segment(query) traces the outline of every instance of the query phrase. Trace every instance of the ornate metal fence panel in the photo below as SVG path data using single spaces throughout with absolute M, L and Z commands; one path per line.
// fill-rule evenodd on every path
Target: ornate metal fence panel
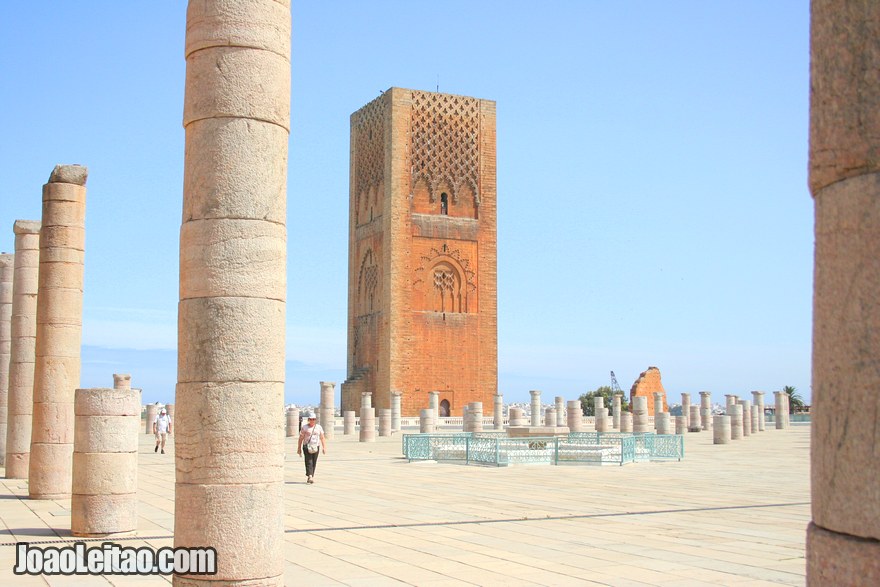
M 504 438 L 498 440 L 498 465 L 521 464 L 537 464 L 541 463 L 552 464 L 555 458 L 557 437 L 525 437 L 521 438 Z
M 651 460 L 660 460 L 675 459 L 680 461 L 684 455 L 684 443 L 683 435 L 653 435 L 653 442 L 651 452 Z

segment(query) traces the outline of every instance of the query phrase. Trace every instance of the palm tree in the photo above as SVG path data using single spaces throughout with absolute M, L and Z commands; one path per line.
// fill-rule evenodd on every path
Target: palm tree
M 782 391 L 788 395 L 790 413 L 793 414 L 796 410 L 796 408 L 801 408 L 805 405 L 803 399 L 797 391 L 795 387 L 791 386 L 785 386 Z

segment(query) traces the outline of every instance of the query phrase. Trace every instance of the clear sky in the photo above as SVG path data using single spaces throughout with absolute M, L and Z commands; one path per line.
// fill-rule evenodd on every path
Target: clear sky
M 727 393 L 770 392 L 791 384 L 810 398 L 813 207 L 806 183 L 809 81 L 808 2 L 791 0 L 643 1 L 293 1 L 292 120 L 288 182 L 288 245 L 287 402 L 317 402 L 320 381 L 345 379 L 349 115 L 390 86 L 455 93 L 497 100 L 499 387 L 507 401 L 527 401 L 529 388 L 571 399 L 608 382 L 612 369 L 626 392 L 647 366 L 658 366 L 673 403 L 681 392 L 712 391 L 717 402 Z M 176 377 L 176 309 L 178 298 L 178 240 L 182 202 L 185 1 L 86 0 L 5 2 L 0 40 L 0 157 L 6 170 L 0 189 L 0 250 L 12 251 L 14 219 L 40 219 L 40 190 L 57 162 L 88 165 L 82 387 L 112 386 L 112 372 L 129 372 L 147 401 L 171 401 Z

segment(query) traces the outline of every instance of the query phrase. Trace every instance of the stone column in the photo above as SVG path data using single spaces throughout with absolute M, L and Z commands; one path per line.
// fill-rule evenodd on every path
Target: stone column
M 743 425 L 743 436 L 750 436 L 752 432 L 751 429 L 751 402 L 748 400 L 738 400 L 737 403 L 741 407 L 742 411 Z
M 333 438 L 335 425 L 335 382 L 328 382 L 320 381 L 320 395 L 319 422 L 324 430 L 325 434 L 325 438 L 329 440 Z
M 508 410 L 508 416 L 509 426 L 522 426 L 524 418 L 523 415 L 523 409 L 519 407 L 511 406 Z
M 28 475 L 32 422 L 37 298 L 38 288 L 40 221 L 16 220 L 13 226 L 15 241 L 13 292 L 11 311 L 10 336 L 10 356 L 8 388 L 7 422 L 5 460 L 6 478 L 25 479 Z
M 376 438 L 375 408 L 372 405 L 372 394 L 369 392 L 362 392 L 362 401 L 360 415 L 359 438 L 359 442 L 374 442 Z
M 392 429 L 391 424 L 391 408 L 384 408 L 379 410 L 378 427 L 378 434 L 380 437 L 391 436 Z
M 713 415 L 713 444 L 728 444 L 731 439 L 731 429 L 730 416 L 724 415 Z
M 608 432 L 608 408 L 603 407 L 595 409 L 595 423 L 594 425 L 597 432 Z
M 684 416 L 675 416 L 675 435 L 682 435 L 686 432 L 687 428 L 688 419 Z
M 146 420 L 145 425 L 145 434 L 153 434 L 152 424 L 156 420 L 158 413 L 159 408 L 157 404 L 146 404 L 145 416 Z
M 741 405 L 737 404 L 727 404 L 727 414 L 730 418 L 730 436 L 731 440 L 741 439 L 743 436 L 743 410 Z
M 420 410 L 420 433 L 434 433 L 434 417 L 433 410 L 429 408 Z
M 633 433 L 633 416 L 632 412 L 626 411 L 620 413 L 620 432 Z
M 286 437 L 298 437 L 299 432 L 298 428 L 299 410 L 295 408 L 288 408 L 286 412 L 286 424 L 285 431 Z
M 604 404 L 604 398 L 601 396 L 595 396 L 593 397 L 594 409 L 594 413 L 596 413 L 598 409 L 602 409 L 605 407 Z
M 178 432 L 178 423 L 175 417 L 175 403 L 170 403 L 165 405 L 167 415 L 171 421 L 172 427 L 168 434 L 170 435 L 174 434 Z
M 571 400 L 567 402 L 567 424 L 570 432 L 581 432 L 582 430 L 583 414 L 580 400 Z
M 278 415 L 283 409 L 285 370 L 287 148 L 289 140 L 290 81 L 290 2 L 286 0 L 207 0 L 189 2 L 185 41 L 186 71 L 184 113 L 185 145 L 183 220 L 180 236 L 180 283 L 177 402 L 182 407 L 177 422 L 174 547 L 210 545 L 217 549 L 218 572 L 213 576 L 185 575 L 185 585 L 240 584 L 282 585 L 284 569 L 284 430 Z M 176 585 L 184 585 L 183 576 L 173 577 Z
M 621 393 L 615 393 L 612 397 L 612 407 L 613 429 L 620 430 L 620 418 L 622 402 L 622 397 L 623 397 Z
M 774 417 L 776 429 L 785 429 L 785 424 L 784 412 L 785 410 L 784 393 L 780 391 L 774 392 L 775 400 L 775 410 Z
M 402 393 L 398 391 L 392 391 L 391 398 L 391 427 L 393 432 L 399 432 L 401 429 L 401 399 Z
M 661 392 L 653 392 L 653 411 L 655 418 L 658 413 L 665 412 L 664 399 L 664 394 Z
M 85 207 L 87 170 L 84 166 L 56 166 L 43 190 L 42 229 L 40 233 L 39 290 L 37 313 L 31 452 L 29 467 L 29 498 L 34 499 L 65 499 L 71 495 L 74 410 L 74 394 L 80 379 L 80 353 L 81 345 Z
M 784 410 L 785 428 L 790 428 L 790 417 L 791 411 L 790 398 L 787 393 L 783 395 L 784 405 Z
M 556 407 L 549 407 L 545 409 L 544 426 L 556 428 Z
M 759 408 L 758 412 L 759 414 L 758 430 L 762 432 L 765 431 L 765 421 L 764 392 L 758 391 L 753 391 L 753 404 Z
M 690 407 L 691 402 L 689 393 L 681 393 L 682 400 L 681 404 L 682 410 L 682 414 L 685 418 L 685 428 L 687 428 L 689 423 Z
M 138 391 L 121 387 L 112 389 L 75 389 L 75 425 L 72 467 L 71 530 L 73 536 L 98 537 L 118 536 L 134 533 L 137 528 L 137 478 L 140 399 Z
M 503 417 L 503 397 L 501 394 L 497 394 L 494 396 L 493 415 L 493 426 L 495 430 L 504 430 Z
M 123 389 L 131 389 L 131 374 L 113 374 L 114 384 L 114 389 L 120 390 Z
M 352 410 L 344 411 L 343 418 L 343 435 L 354 435 L 356 428 L 356 412 Z
M 636 396 L 632 398 L 633 430 L 634 433 L 644 433 L 651 432 L 651 427 L 648 418 L 648 409 L 647 402 L 648 398 L 645 396 Z
M 700 405 L 690 405 L 689 408 L 690 416 L 689 414 L 688 432 L 700 432 L 702 429 L 700 411 Z
M 439 417 L 439 403 L 440 405 L 439 395 L 440 395 L 438 391 L 429 392 L 429 409 L 431 409 L 433 414 L 435 418 Z
M 760 418 L 759 407 L 756 405 L 751 405 L 751 433 L 754 434 L 759 430 Z
M 732 394 L 725 394 L 725 398 L 726 400 L 725 404 L 727 410 L 731 405 L 735 405 L 737 400 L 736 395 Z
M 530 390 L 531 400 L 531 414 L 530 416 L 531 426 L 536 427 L 541 426 L 541 391 L 537 390 Z
M 14 254 L 2 253 L 0 257 L 0 465 L 5 465 L 7 428 L 7 413 L 9 382 L 9 373 L 11 346 L 11 322 L 13 287 L 14 265 Z
M 710 430 L 713 423 L 712 413 L 711 392 L 705 391 L 700 392 L 700 415 L 701 425 L 703 430 Z
M 566 426 L 565 411 L 565 399 L 561 396 L 555 396 L 555 403 L 556 419 L 555 426 L 562 427 Z
M 671 433 L 671 420 L 669 412 L 663 412 L 655 413 L 655 429 L 657 434 L 667 435 Z
M 465 404 L 462 408 L 462 430 L 465 432 L 471 432 L 471 422 L 469 418 L 469 406 Z

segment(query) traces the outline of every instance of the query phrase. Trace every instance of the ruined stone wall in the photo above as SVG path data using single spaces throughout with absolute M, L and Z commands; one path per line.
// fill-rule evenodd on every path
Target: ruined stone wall
M 648 404 L 648 415 L 655 415 L 654 397 L 653 394 L 657 392 L 663 393 L 663 411 L 668 411 L 668 403 L 666 397 L 665 391 L 662 385 L 660 372 L 657 367 L 651 366 L 646 371 L 642 372 L 631 388 L 630 395 L 630 403 L 636 397 L 646 397 Z

